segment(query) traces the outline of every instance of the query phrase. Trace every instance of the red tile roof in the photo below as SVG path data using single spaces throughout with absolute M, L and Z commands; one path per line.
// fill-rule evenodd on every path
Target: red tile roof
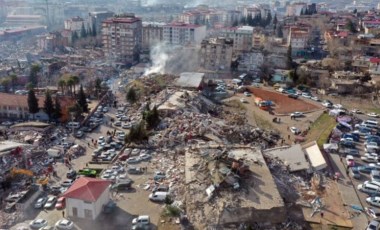
M 0 106 L 11 106 L 24 107 L 28 107 L 27 97 L 29 96 L 25 95 L 21 95 L 6 93 L 0 93 Z M 67 97 L 59 97 L 59 101 L 61 105 L 61 107 L 66 107 L 71 105 L 75 103 L 75 99 L 74 99 Z M 43 108 L 44 106 L 45 97 L 43 96 L 36 95 L 36 96 L 38 100 L 39 108 Z M 55 100 L 54 96 L 53 98 L 53 102 Z
M 106 180 L 86 177 L 80 177 L 80 178 L 76 180 L 73 184 L 62 196 L 66 198 L 71 198 L 85 201 L 90 202 L 95 202 L 101 195 L 109 186 L 111 182 Z

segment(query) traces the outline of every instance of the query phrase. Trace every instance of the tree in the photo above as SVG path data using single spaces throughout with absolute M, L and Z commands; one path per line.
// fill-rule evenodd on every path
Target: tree
M 148 135 L 147 134 L 145 121 L 143 120 L 141 120 L 139 124 L 135 125 L 132 126 L 129 133 L 125 138 L 125 142 L 128 143 L 135 142 L 139 142 L 147 138 Z
M 74 113 L 74 116 L 76 119 L 80 117 L 83 111 L 82 110 L 81 106 L 77 103 L 75 103 L 75 104 L 69 107 L 68 110 L 70 113 Z
M 78 76 L 70 76 L 71 81 L 72 79 L 73 86 L 72 84 L 73 88 L 74 96 L 76 93 L 76 88 L 75 88 L 78 83 L 79 85 L 80 80 Z
M 82 39 L 83 38 L 87 37 L 86 29 L 85 28 L 84 23 L 82 23 L 80 35 Z
M 66 82 L 66 86 L 69 88 L 70 94 L 71 95 L 73 95 L 73 87 L 75 84 L 75 83 L 74 79 L 70 77 Z
M 30 89 L 28 93 L 28 99 L 27 97 L 28 107 L 29 113 L 33 114 L 33 120 L 34 118 L 35 113 L 39 112 L 39 109 L 38 100 L 33 89 Z
M 92 36 L 95 37 L 97 36 L 96 24 L 95 21 L 93 21 L 92 26 Z
M 242 25 L 246 25 L 247 24 L 246 17 L 242 16 L 240 20 L 240 24 Z
M 275 13 L 273 20 L 273 22 L 272 22 L 274 26 L 277 25 L 278 21 L 277 16 Z
M 130 87 L 127 93 L 126 97 L 127 101 L 128 101 L 132 104 L 133 104 L 138 100 L 136 90 L 135 91 L 134 87 Z
M 288 46 L 287 55 L 287 64 L 288 68 L 292 68 L 293 64 L 292 55 L 292 49 L 291 45 Z
M 265 27 L 271 24 L 272 20 L 272 16 L 270 12 L 269 11 L 265 21 L 265 26 L 263 27 Z
M 79 38 L 78 34 L 75 30 L 72 34 L 71 38 L 72 44 L 75 44 L 76 42 Z
M 33 86 L 37 86 L 38 82 L 38 74 L 41 70 L 41 66 L 37 64 L 34 64 L 31 66 L 29 78 L 29 82 L 33 84 Z
M 55 105 L 54 110 L 53 117 L 55 120 L 59 120 L 61 118 L 62 114 L 61 104 L 60 104 L 58 96 L 56 96 L 55 99 Z
M 50 91 L 48 90 L 47 89 L 45 93 L 44 110 L 47 115 L 48 115 L 50 121 L 53 117 L 54 111 L 54 106 Z
M 148 103 L 143 113 L 143 118 L 146 122 L 147 123 L 147 127 L 148 129 L 152 129 L 156 127 L 159 124 L 160 120 L 158 111 L 156 105 L 151 111 L 150 108 L 150 104 Z
M 34 85 L 30 82 L 28 82 L 25 86 L 26 89 L 29 90 L 34 89 Z
M 292 80 L 294 84 L 297 84 L 299 80 L 298 76 L 297 71 L 295 68 L 293 71 L 292 69 L 289 73 L 289 76 Z
M 278 25 L 280 26 L 277 26 L 276 31 L 276 36 L 280 38 L 284 37 L 283 36 L 283 34 L 282 25 Z
M 98 97 L 101 91 L 101 82 L 102 82 L 100 78 L 96 78 L 95 83 L 95 88 L 96 96 Z
M 8 93 L 9 91 L 9 87 L 11 83 L 10 79 L 9 78 L 5 78 L 1 80 L 0 85 L 3 87 L 4 91 L 4 92 Z
M 9 77 L 11 82 L 12 90 L 13 94 L 15 91 L 15 87 L 18 79 L 16 74 L 11 74 Z
M 89 111 L 88 109 L 88 105 L 85 93 L 84 92 L 83 87 L 81 84 L 80 89 L 78 96 L 78 103 L 81 107 L 83 112 L 87 113 Z
M 346 27 L 350 32 L 354 33 L 358 32 L 356 31 L 356 27 L 355 24 L 351 21 L 353 20 L 348 19 L 346 26 Z
M 239 24 L 237 20 L 235 20 L 232 25 L 234 27 L 238 26 L 238 24 Z
M 254 22 L 253 18 L 251 14 L 248 14 L 247 17 L 246 21 L 249 26 L 254 26 Z
M 66 81 L 63 79 L 59 79 L 58 83 L 58 87 L 61 88 L 61 91 L 63 95 L 65 90 L 66 85 Z

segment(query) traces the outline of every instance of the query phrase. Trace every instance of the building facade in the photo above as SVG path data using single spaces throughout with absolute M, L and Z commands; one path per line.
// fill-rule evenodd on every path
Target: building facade
M 239 53 L 244 51 L 248 51 L 252 48 L 253 34 L 253 30 L 254 28 L 250 26 L 240 26 L 242 27 L 234 28 L 235 27 L 222 30 L 220 34 L 223 37 L 229 38 L 233 40 L 233 48 L 234 52 Z
M 149 49 L 156 44 L 163 41 L 163 26 L 166 24 L 153 22 L 151 23 L 145 23 L 144 21 L 142 31 L 142 48 L 145 50 Z
M 239 63 L 238 70 L 241 71 L 246 71 L 250 72 L 253 71 L 257 71 L 264 63 L 264 56 L 262 52 L 258 50 L 252 50 L 251 52 L 247 52 L 240 55 L 239 58 Z
M 75 31 L 79 36 L 81 31 L 82 25 L 86 28 L 87 28 L 87 24 L 84 19 L 78 16 L 79 17 L 75 17 L 65 20 L 64 23 L 64 28 L 65 30 L 69 30 L 73 32 Z
M 199 45 L 206 36 L 206 26 L 202 25 L 189 24 L 181 23 L 172 23 L 164 26 L 163 27 L 163 41 L 169 44 L 176 45 Z
M 214 71 L 229 71 L 231 66 L 233 51 L 233 39 L 218 37 L 220 38 L 212 38 L 202 41 L 201 48 L 200 53 L 201 51 L 201 66 L 202 68 Z
M 99 35 L 100 34 L 102 27 L 102 22 L 107 19 L 113 17 L 114 13 L 110 11 L 99 11 L 95 12 L 90 12 L 89 15 L 89 22 L 90 26 L 91 26 L 95 25 L 96 31 Z M 93 29 L 92 27 L 91 29 Z
M 69 216 L 91 220 L 95 220 L 99 215 L 102 211 L 104 206 L 109 202 L 110 198 L 110 186 L 111 182 L 106 180 L 92 178 L 86 177 L 82 177 L 77 179 L 73 184 L 62 196 L 66 198 L 66 209 L 68 216 Z
M 107 57 L 113 59 L 118 62 L 132 65 L 138 62 L 142 44 L 142 23 L 141 19 L 137 17 L 133 14 L 126 14 L 104 20 L 102 24 L 102 39 L 104 52 Z

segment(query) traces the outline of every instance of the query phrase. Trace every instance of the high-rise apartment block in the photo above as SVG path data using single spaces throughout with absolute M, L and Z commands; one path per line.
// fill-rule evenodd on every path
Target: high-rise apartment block
M 120 62 L 131 65 L 139 61 L 139 57 L 141 49 L 142 43 L 142 20 L 133 14 L 122 14 L 106 20 L 102 24 L 102 39 L 104 48 L 104 52 L 107 57 L 113 59 L 118 62 Z
M 202 41 L 201 48 L 201 58 L 200 62 L 202 67 L 209 70 L 216 71 L 229 71 L 231 66 L 233 51 L 233 40 L 229 38 L 217 37 L 219 38 L 213 38 L 207 39 Z
M 163 27 L 163 41 L 173 45 L 199 45 L 206 36 L 206 26 L 202 25 L 189 24 L 181 23 L 171 23 L 164 26 Z

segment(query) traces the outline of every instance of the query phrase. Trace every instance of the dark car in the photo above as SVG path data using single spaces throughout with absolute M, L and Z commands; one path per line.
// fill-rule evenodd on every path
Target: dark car
M 289 98 L 298 99 L 298 95 L 294 94 L 289 94 L 288 96 Z
M 130 166 L 127 168 L 127 172 L 130 174 L 141 174 L 143 172 L 141 168 L 137 167 L 134 167 Z
M 351 141 L 341 141 L 340 144 L 342 147 L 355 149 L 356 147 L 355 143 Z
M 69 170 L 71 171 L 67 172 L 66 176 L 68 179 L 72 179 L 76 178 L 77 174 L 78 173 L 74 170 Z
M 371 172 L 374 168 L 369 166 L 363 165 L 365 166 L 360 166 L 356 167 L 357 170 L 363 173 L 369 173 L 367 174 L 371 173 Z

